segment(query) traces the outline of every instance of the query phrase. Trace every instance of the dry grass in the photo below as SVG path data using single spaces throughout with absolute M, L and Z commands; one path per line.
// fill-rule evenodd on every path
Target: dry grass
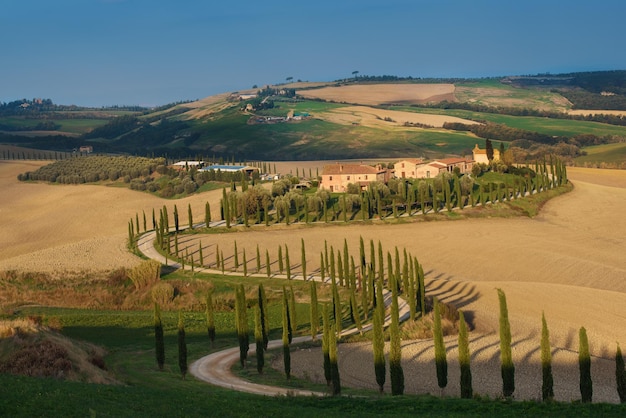
M 470 125 L 478 123 L 473 121 L 452 116 L 427 114 L 411 112 L 379 109 L 365 106 L 350 106 L 334 109 L 314 116 L 330 122 L 347 125 L 356 124 L 369 127 L 378 127 L 383 126 L 387 128 L 391 126 L 399 127 L 403 127 L 407 124 L 424 125 L 429 127 L 440 128 L 447 122 L 453 122 L 462 123 Z
M 297 94 L 303 97 L 332 101 L 368 105 L 397 104 L 416 104 L 430 102 L 438 102 L 443 100 L 454 101 L 455 86 L 452 84 L 359 84 L 357 85 L 349 85 L 337 87 L 325 87 L 318 89 L 297 91 Z

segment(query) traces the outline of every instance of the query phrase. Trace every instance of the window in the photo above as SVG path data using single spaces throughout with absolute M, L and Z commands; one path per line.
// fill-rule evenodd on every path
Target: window
M 333 180 L 332 176 L 329 176 L 329 181 L 332 181 Z
M 350 181 L 350 177 L 348 174 L 347 179 L 347 181 Z

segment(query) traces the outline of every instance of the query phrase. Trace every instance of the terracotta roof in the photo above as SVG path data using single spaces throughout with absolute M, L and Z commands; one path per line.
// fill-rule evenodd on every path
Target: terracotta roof
M 331 165 L 326 165 L 323 170 L 323 175 L 329 175 L 348 174 L 352 175 L 359 174 L 377 174 L 385 171 L 385 169 L 378 169 L 374 167 L 366 165 L 354 164 L 333 164 Z
M 424 159 L 420 158 L 407 158 L 409 159 L 399 160 L 398 163 L 406 161 L 407 162 L 414 164 L 420 164 L 424 162 Z

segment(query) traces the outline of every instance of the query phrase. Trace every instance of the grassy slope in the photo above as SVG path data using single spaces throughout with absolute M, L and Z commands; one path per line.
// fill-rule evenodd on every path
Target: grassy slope
M 626 143 L 618 143 L 594 146 L 586 147 L 585 150 L 588 154 L 575 159 L 575 163 L 582 165 L 586 163 L 600 164 L 601 163 L 618 164 L 626 161 Z

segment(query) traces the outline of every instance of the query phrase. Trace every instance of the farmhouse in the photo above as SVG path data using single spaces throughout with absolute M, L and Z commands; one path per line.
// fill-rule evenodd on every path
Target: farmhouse
M 92 153 L 93 151 L 93 146 L 89 145 L 84 145 L 79 147 L 79 152 Z
M 414 159 L 407 159 L 399 161 L 394 164 L 395 176 L 402 178 L 416 178 L 417 167 L 424 163 L 424 159 L 420 158 Z
M 378 181 L 386 183 L 391 177 L 393 170 L 383 168 L 379 163 L 376 167 L 362 164 L 348 164 L 338 163 L 325 166 L 322 173 L 319 188 L 333 192 L 346 192 L 348 185 L 352 183 L 357 184 L 363 189 L 371 182 Z
M 258 172 L 259 170 L 258 168 L 250 166 L 236 165 L 223 165 L 213 164 L 215 165 L 210 165 L 200 169 L 199 171 L 209 171 L 214 170 L 212 171 L 231 172 L 237 172 L 241 171 L 250 177 L 255 171 Z
M 472 150 L 473 154 L 473 158 L 475 163 L 480 163 L 489 164 L 489 159 L 488 161 L 486 149 L 480 149 L 477 144 L 476 144 L 474 149 Z M 497 148 L 492 151 L 494 152 L 493 159 L 496 160 L 500 160 L 500 152 Z
M 474 161 L 463 159 L 465 158 L 446 158 L 432 161 L 428 163 L 422 164 L 416 167 L 415 171 L 416 173 L 415 178 L 432 178 L 443 172 L 454 172 L 455 168 L 459 169 L 460 173 L 467 173 L 471 172 Z
M 179 171 L 186 170 L 187 170 L 194 167 L 196 168 L 200 168 L 204 165 L 204 161 L 179 161 L 171 165 L 173 166 L 171 167 Z

